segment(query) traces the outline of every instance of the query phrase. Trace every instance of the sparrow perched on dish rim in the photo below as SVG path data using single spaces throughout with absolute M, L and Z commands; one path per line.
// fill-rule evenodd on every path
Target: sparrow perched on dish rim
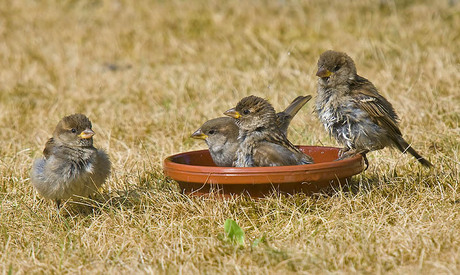
M 353 61 L 347 54 L 330 50 L 321 54 L 318 61 L 318 70 L 316 74 L 319 78 L 318 83 L 316 105 L 316 111 L 325 128 L 344 148 L 339 159 L 343 159 L 358 154 L 362 154 L 368 168 L 368 162 L 366 156 L 368 152 L 382 149 L 386 147 L 395 147 L 404 153 L 408 152 L 412 155 L 424 166 L 431 167 L 431 163 L 416 152 L 403 137 L 398 125 L 398 117 L 392 105 L 381 95 L 370 81 L 358 75 Z

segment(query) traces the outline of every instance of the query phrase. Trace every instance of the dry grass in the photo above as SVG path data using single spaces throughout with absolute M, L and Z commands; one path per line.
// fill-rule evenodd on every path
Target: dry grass
M 460 6 L 449 6 L 448 1 L 338 1 L 228 1 L 44 1 L 21 0 L 0 2 L 0 156 L 0 266 L 3 272 L 26 273 L 108 273 L 295 273 L 457 273 L 460 268 L 460 206 L 459 165 L 460 77 Z M 280 110 L 299 94 L 315 94 L 315 73 L 317 56 L 326 49 L 343 50 L 354 58 L 360 74 L 370 79 L 393 104 L 402 119 L 400 128 L 414 147 L 434 163 L 436 169 L 423 169 L 411 157 L 389 150 L 372 153 L 370 170 L 356 177 L 351 190 L 340 190 L 328 196 L 269 197 L 259 200 L 244 198 L 221 200 L 190 198 L 180 194 L 175 183 L 163 178 L 161 160 L 172 153 L 206 147 L 187 138 L 204 120 L 220 116 L 243 96 L 254 94 L 268 98 Z M 98 198 L 89 212 L 69 203 L 58 216 L 53 204 L 40 199 L 29 183 L 28 175 L 33 159 L 40 156 L 45 142 L 61 116 L 82 111 L 93 120 L 96 146 L 106 148 L 113 162 L 113 172 L 103 194 L 108 200 Z M 294 143 L 335 145 L 312 114 L 310 102 L 292 123 L 290 138 Z M 220 240 L 226 218 L 235 219 L 246 232 L 247 244 L 265 234 L 268 243 L 253 247 L 237 248 Z

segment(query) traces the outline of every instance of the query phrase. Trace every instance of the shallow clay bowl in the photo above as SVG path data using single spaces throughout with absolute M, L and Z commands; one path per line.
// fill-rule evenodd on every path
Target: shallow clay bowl
M 340 149 L 332 147 L 306 146 L 298 146 L 300 150 L 313 157 L 315 163 L 306 165 L 267 167 L 217 167 L 212 160 L 208 150 L 191 151 L 170 156 L 164 160 L 164 171 L 165 175 L 177 181 L 185 194 L 204 195 L 211 192 L 226 196 L 237 194 L 248 194 L 254 197 L 259 197 L 276 192 L 292 194 L 301 192 L 311 194 L 328 187 L 336 187 L 347 182 L 350 177 L 363 171 L 363 162 L 361 154 L 344 160 L 336 161 Z

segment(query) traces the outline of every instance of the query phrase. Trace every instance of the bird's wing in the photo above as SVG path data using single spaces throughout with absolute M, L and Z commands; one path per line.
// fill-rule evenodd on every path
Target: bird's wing
M 50 138 L 46 143 L 43 152 L 45 159 L 47 159 L 52 153 L 53 149 L 55 145 L 54 139 L 52 138 Z
M 393 133 L 398 135 L 402 135 L 397 124 L 397 117 L 390 103 L 377 93 L 371 90 L 367 89 L 359 89 L 354 91 L 354 97 L 358 106 L 363 110 L 369 114 L 373 121 L 381 127 Z
M 296 163 L 297 158 L 293 152 L 287 148 L 277 144 L 273 143 L 266 142 L 262 142 L 254 149 L 254 153 L 253 157 L 255 166 L 274 166 L 295 165 L 299 163 Z

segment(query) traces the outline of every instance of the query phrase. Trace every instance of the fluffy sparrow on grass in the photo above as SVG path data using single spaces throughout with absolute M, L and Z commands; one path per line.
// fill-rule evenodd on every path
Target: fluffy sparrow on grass
M 61 200 L 67 199 L 75 195 L 85 197 L 97 191 L 104 182 L 110 173 L 111 163 L 107 154 L 102 150 L 96 149 L 93 145 L 93 138 L 94 132 L 90 121 L 84 114 L 74 114 L 63 118 L 57 125 L 53 133 L 53 137 L 48 140 L 43 151 L 44 157 L 35 160 L 31 172 L 31 182 L 41 196 L 45 198 L 54 200 L 59 208 Z
M 249 96 L 242 99 L 235 108 L 227 110 L 224 114 L 236 119 L 236 123 L 239 128 L 239 133 L 238 138 L 239 146 L 232 166 L 241 167 L 270 166 L 296 165 L 313 163 L 312 158 L 299 150 L 287 139 L 285 134 L 281 130 L 277 123 L 277 117 L 274 109 L 269 102 L 259 97 L 253 96 Z
M 190 136 L 193 138 L 206 140 L 212 159 L 217 166 L 232 166 L 239 143 L 238 141 L 239 129 L 235 122 L 235 119 L 228 117 L 222 117 L 220 118 L 212 119 L 206 122 L 196 131 Z M 306 96 L 300 96 L 293 100 L 291 104 L 282 112 L 276 113 L 276 123 L 279 129 L 287 136 L 287 129 L 292 119 L 303 106 L 311 99 L 310 95 Z
M 358 75 L 353 61 L 347 54 L 334 51 L 325 51 L 318 59 L 318 70 L 316 74 L 319 78 L 317 91 L 316 110 L 320 120 L 326 129 L 341 145 L 345 146 L 339 159 L 343 159 L 359 153 L 363 155 L 367 168 L 368 164 L 366 153 L 389 146 L 398 148 L 403 153 L 409 152 L 423 165 L 427 167 L 433 166 L 430 162 L 418 154 L 404 139 L 398 125 L 398 117 L 390 103 L 382 96 L 378 92 L 375 86 L 368 80 Z

